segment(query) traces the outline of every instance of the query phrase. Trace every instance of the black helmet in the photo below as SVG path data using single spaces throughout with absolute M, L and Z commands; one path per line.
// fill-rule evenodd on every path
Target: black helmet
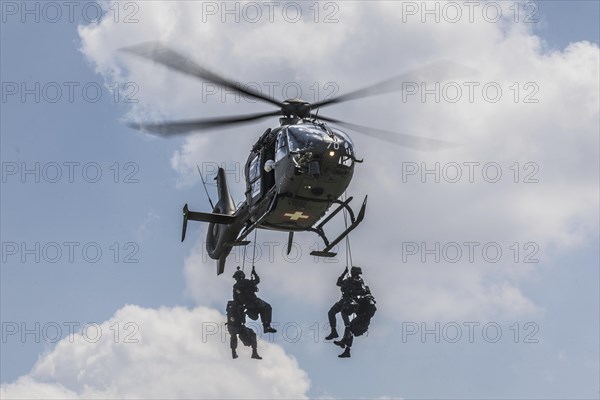
M 245 273 L 239 269 L 241 268 L 239 267 L 237 267 L 237 269 L 235 273 L 234 273 L 232 277 L 237 280 L 244 279 L 245 279 Z
M 357 275 L 358 275 L 362 274 L 362 270 L 361 267 L 355 266 L 353 266 L 350 271 L 352 276 Z

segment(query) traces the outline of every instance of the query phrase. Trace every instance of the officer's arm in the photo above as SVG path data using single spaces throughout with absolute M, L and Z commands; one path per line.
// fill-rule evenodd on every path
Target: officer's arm
M 348 272 L 348 268 L 346 267 L 342 274 L 339 276 L 337 281 L 336 285 L 341 287 L 343 283 L 345 277 Z
M 260 279 L 257 273 L 255 272 L 253 272 L 252 275 L 252 280 L 255 286 L 259 284 L 260 283 Z
M 258 275 L 255 270 L 255 266 L 253 265 L 251 273 L 251 280 L 254 285 L 255 286 L 256 286 L 260 283 L 260 279 Z

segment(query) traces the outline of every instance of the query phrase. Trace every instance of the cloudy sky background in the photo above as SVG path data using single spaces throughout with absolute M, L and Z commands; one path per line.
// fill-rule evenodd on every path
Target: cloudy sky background
M 103 3 L 104 15 L 98 22 L 85 21 L 97 8 L 82 3 L 70 22 L 66 9 L 57 23 L 30 17 L 23 22 L 4 2 L 2 26 L 2 304 L 1 397 L 249 397 L 594 398 L 599 396 L 598 251 L 599 68 L 597 2 L 477 3 L 470 21 L 468 8 L 458 2 L 462 17 L 453 24 L 454 10 L 439 2 L 439 23 L 417 3 L 379 2 L 303 3 L 297 22 L 294 4 L 276 3 L 271 20 L 266 5 L 256 23 L 255 9 L 241 5 L 238 14 L 225 15 L 219 3 L 181 2 Z M 211 69 L 245 83 L 252 82 L 281 99 L 300 95 L 308 101 L 361 87 L 435 61 L 449 60 L 473 69 L 471 74 L 440 83 L 440 102 L 431 94 L 390 94 L 323 109 L 320 113 L 352 122 L 455 142 L 459 145 L 443 151 L 421 152 L 394 146 L 350 131 L 361 159 L 349 190 L 356 206 L 368 194 L 367 218 L 351 237 L 353 258 L 379 302 L 369 335 L 355 340 L 352 360 L 337 360 L 338 348 L 324 341 L 327 309 L 340 296 L 334 281 L 346 264 L 343 245 L 336 260 L 316 260 L 307 253 L 321 244 L 311 234 L 296 235 L 297 251 L 287 258 L 283 253 L 287 235 L 259 231 L 257 268 L 262 278 L 260 295 L 274 306 L 274 320 L 284 329 L 258 343 L 263 362 L 253 362 L 246 347 L 234 362 L 219 329 L 232 284 L 230 275 L 242 253 L 233 254 L 224 276 L 215 277 L 215 266 L 202 248 L 207 226 L 190 224 L 185 244 L 179 243 L 182 204 L 204 212 L 210 210 L 195 167 L 199 164 L 211 179 L 217 164 L 225 164 L 235 202 L 243 201 L 242 163 L 258 135 L 277 120 L 167 141 L 128 130 L 124 121 L 204 117 L 268 110 L 270 106 L 216 93 L 206 84 L 116 51 L 121 47 L 158 39 Z M 99 164 L 103 176 L 94 184 L 80 172 L 87 163 Z M 80 251 L 89 242 L 102 249 L 100 260 L 91 263 Z M 91 82 L 101 87 L 102 98 L 93 103 L 81 89 Z M 48 180 L 55 162 L 62 166 L 63 177 L 54 184 Z M 40 82 L 40 99 L 22 93 L 21 83 L 33 88 Z M 39 163 L 40 182 L 20 172 Z M 48 243 L 59 243 L 63 253 L 55 262 L 48 262 L 54 248 Z M 63 88 L 62 98 L 53 103 L 52 81 Z M 421 175 L 423 168 L 432 169 L 440 163 L 439 184 L 433 174 Z M 78 162 L 72 184 L 67 177 L 68 162 Z M 433 249 L 440 244 L 439 263 L 432 254 L 408 249 Z M 25 251 L 40 242 L 40 261 Z M 64 242 L 79 243 L 70 261 Z M 77 82 L 71 102 L 65 82 Z M 472 261 L 464 243 L 475 242 Z M 462 177 L 452 184 L 457 165 L 461 167 Z M 496 326 L 503 333 L 493 344 Z M 463 91 L 454 103 L 456 86 Z M 70 338 L 68 325 L 77 327 Z M 472 183 L 467 165 L 473 165 Z

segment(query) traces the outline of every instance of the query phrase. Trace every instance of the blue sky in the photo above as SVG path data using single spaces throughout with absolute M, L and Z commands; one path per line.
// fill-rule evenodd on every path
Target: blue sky
M 186 17 L 187 3 L 176 3 L 162 13 L 142 4 L 138 24 L 123 24 L 124 15 L 135 9 L 121 5 L 118 24 L 107 11 L 103 24 L 89 24 L 78 11 L 70 22 L 64 13 L 57 23 L 22 21 L 4 1 L 1 29 L 1 206 L 2 266 L 0 273 L 2 332 L 0 378 L 7 397 L 38 395 L 143 396 L 136 371 L 154 378 L 165 394 L 186 397 L 240 397 L 240 392 L 228 392 L 222 379 L 210 382 L 221 391 L 209 394 L 194 384 L 186 368 L 208 368 L 257 379 L 239 385 L 247 393 L 271 397 L 538 398 L 597 398 L 599 394 L 598 201 L 598 2 L 537 2 L 536 24 L 431 24 L 410 19 L 403 26 L 382 8 L 362 9 L 359 2 L 337 5 L 337 24 L 234 24 L 215 22 L 195 25 Z M 272 344 L 263 339 L 258 346 L 271 361 L 257 368 L 245 360 L 233 365 L 225 342 L 200 340 L 197 321 L 214 321 L 230 296 L 230 273 L 215 278 L 213 261 L 201 262 L 205 226 L 190 225 L 186 242 L 179 243 L 182 204 L 206 211 L 209 207 L 194 170 L 199 162 L 204 170 L 223 160 L 231 169 L 244 160 L 253 141 L 272 121 L 187 139 L 161 140 L 129 130 L 123 121 L 134 118 L 209 116 L 266 109 L 256 104 L 199 100 L 203 86 L 175 73 L 114 54 L 114 48 L 158 38 L 239 80 L 323 85 L 334 80 L 340 91 L 348 91 L 429 61 L 456 56 L 455 60 L 484 71 L 479 82 L 499 81 L 508 98 L 512 82 L 539 84 L 538 104 L 492 104 L 479 100 L 449 104 L 409 102 L 404 111 L 377 98 L 350 104 L 327 114 L 367 125 L 390 127 L 456 139 L 454 127 L 461 127 L 461 151 L 447 154 L 424 154 L 371 141 L 352 133 L 364 159 L 350 188 L 357 199 L 370 194 L 368 216 L 353 238 L 353 253 L 380 302 L 369 336 L 356 339 L 351 362 L 341 364 L 336 347 L 322 341 L 327 308 L 338 298 L 335 280 L 346 262 L 342 257 L 327 265 L 303 254 L 298 263 L 285 262 L 280 252 L 258 265 L 262 279 L 260 295 L 273 304 L 275 321 L 302 327 L 302 339 L 295 344 L 278 334 Z M 506 178 L 492 186 L 478 178 L 474 184 L 423 183 L 417 178 L 401 183 L 401 163 L 470 162 L 499 162 Z M 498 242 L 505 252 L 502 262 L 423 263 L 414 257 L 402 263 L 399 242 Z M 104 340 L 115 334 L 106 321 L 120 323 L 119 346 L 67 342 L 66 324 L 102 323 Z M 430 326 L 461 325 L 464 336 L 456 343 L 413 335 L 401 340 L 408 323 Z M 513 185 L 510 165 L 536 162 L 540 184 Z M 467 322 L 499 324 L 503 339 L 491 344 L 477 329 L 473 344 L 465 338 Z M 512 242 L 538 244 L 537 264 L 510 263 Z M 63 327 L 61 347 L 30 334 L 21 338 L 22 326 L 39 332 L 56 324 Z M 173 353 L 173 365 L 154 359 L 148 341 L 167 337 L 164 347 Z M 110 376 L 108 365 L 141 357 L 120 375 Z M 123 343 L 127 321 L 136 324 L 140 343 Z M 278 387 L 269 379 L 299 384 L 288 392 L 271 392 L 263 387 Z M 285 235 L 259 232 L 259 243 L 287 241 Z M 230 174 L 233 197 L 240 201 L 243 183 Z M 90 365 L 77 354 L 102 353 L 107 358 Z M 537 343 L 524 343 L 527 322 L 533 322 Z M 30 93 L 21 98 L 21 83 L 35 90 L 38 81 L 40 102 Z M 188 357 L 176 346 L 187 339 L 193 343 Z M 307 234 L 297 239 L 305 251 L 315 240 Z M 114 83 L 134 85 L 121 88 L 117 102 L 110 88 Z M 97 103 L 87 97 L 96 87 L 102 91 Z M 21 176 L 22 170 L 39 168 L 39 183 L 34 173 Z M 295 52 L 310 42 L 301 62 Z M 537 36 L 545 41 L 539 45 L 524 45 Z M 76 242 L 71 262 L 66 243 Z M 137 87 L 133 104 L 123 101 Z M 74 169 L 73 182 L 68 182 L 69 164 Z M 57 85 L 63 95 L 52 103 Z M 58 245 L 63 254 L 50 262 Z M 68 85 L 74 86 L 72 103 L 68 97 Z M 41 250 L 23 255 L 38 243 Z M 98 247 L 103 254 L 90 263 Z M 276 370 L 275 378 L 261 373 Z M 75 371 L 61 371 L 68 363 Z M 62 176 L 54 179 L 57 164 Z

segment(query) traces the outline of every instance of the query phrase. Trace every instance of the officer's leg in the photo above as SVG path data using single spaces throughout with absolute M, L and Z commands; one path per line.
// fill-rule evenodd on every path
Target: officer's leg
M 258 310 L 263 324 L 269 325 L 271 324 L 272 316 L 272 308 L 270 304 L 261 299 L 258 299 L 257 304 L 257 308 Z
M 256 349 L 257 347 L 257 337 L 255 331 L 248 327 L 245 327 L 248 339 L 249 346 L 253 349 Z
M 236 351 L 238 342 L 237 335 L 238 334 L 232 333 L 231 332 L 230 341 L 230 346 L 232 353 L 232 358 L 235 359 L 238 357 L 237 353 Z
M 252 354 L 251 358 L 256 359 L 263 359 L 260 356 L 257 352 L 257 339 L 256 334 L 251 328 L 245 327 L 247 335 L 248 335 L 249 341 L 252 348 Z
M 325 340 L 331 340 L 338 337 L 339 336 L 336 329 L 336 314 L 340 312 L 341 312 L 342 308 L 343 302 L 341 299 L 340 301 L 336 302 L 331 308 L 328 313 L 328 317 L 330 328 L 331 326 L 331 331 L 329 335 L 325 337 Z
M 350 325 L 350 317 L 351 313 L 350 313 L 346 310 L 341 309 L 341 314 L 344 324 L 344 326 L 347 327 Z
M 344 337 L 343 339 L 347 347 L 348 348 L 352 347 L 353 341 L 354 336 L 350 327 L 347 327 L 345 330 Z
M 351 347 L 352 343 L 353 337 L 351 330 L 349 326 L 347 326 L 344 331 L 344 334 L 342 339 L 338 341 L 334 341 L 334 345 L 335 344 L 342 348 Z
M 337 324 L 336 321 L 336 314 L 340 312 L 341 312 L 342 308 L 343 301 L 341 300 L 337 302 L 329 309 L 328 315 L 329 323 L 332 329 L 335 329 Z
M 265 333 L 273 333 L 277 331 L 270 326 L 272 319 L 272 308 L 270 304 L 259 298 L 256 303 L 256 307 L 259 312 Z
M 239 334 L 239 338 L 245 347 L 246 346 L 250 346 L 251 344 L 251 338 L 248 334 L 248 330 L 250 329 L 244 326 L 241 326 L 240 329 Z
M 351 357 L 350 353 L 350 349 L 352 345 L 353 341 L 353 335 L 349 326 L 348 325 L 345 329 L 344 336 L 342 340 L 338 342 L 339 341 L 333 342 L 342 347 L 346 346 L 345 347 L 344 352 L 337 356 L 340 358 L 349 358 Z

